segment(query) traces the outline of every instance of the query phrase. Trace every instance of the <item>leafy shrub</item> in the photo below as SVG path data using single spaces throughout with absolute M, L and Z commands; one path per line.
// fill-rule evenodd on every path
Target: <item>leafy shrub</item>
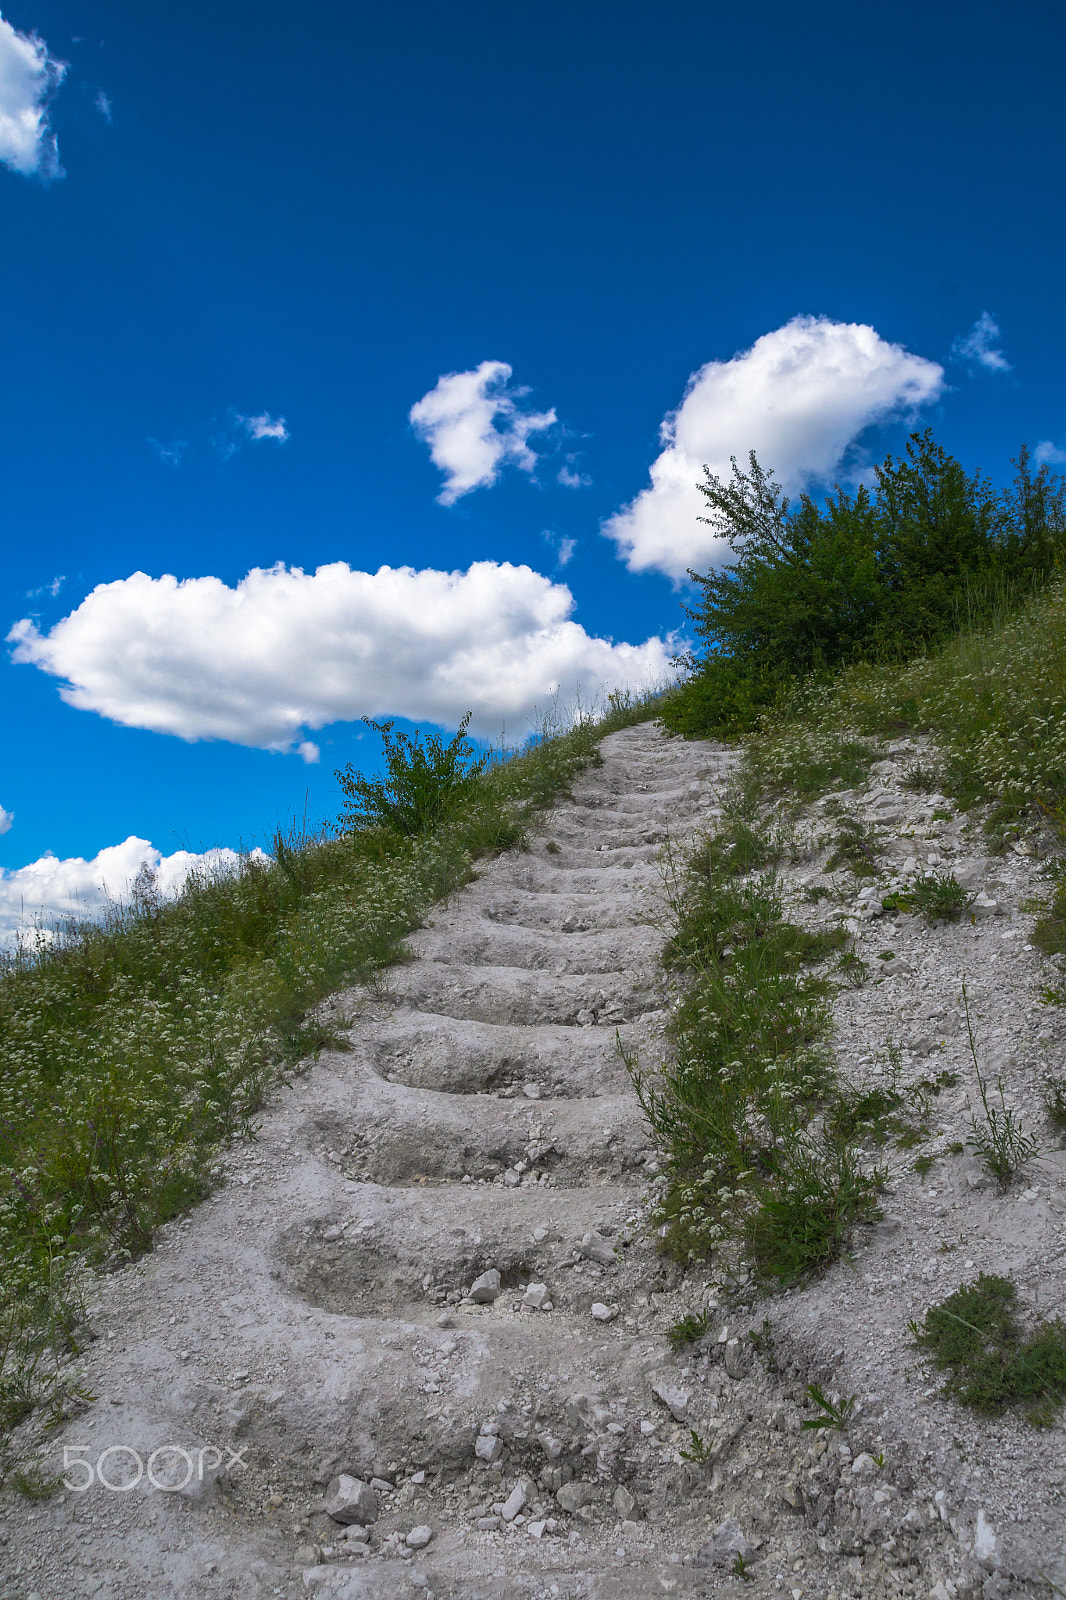
M 706 652 L 687 659 L 691 674 L 666 713 L 667 725 L 687 735 L 747 730 L 798 681 L 861 661 L 901 660 L 950 637 L 964 621 L 972 627 L 1008 594 L 1016 605 L 1032 584 L 1046 581 L 1066 546 L 1066 486 L 1044 466 L 1033 475 L 1026 450 L 1020 453 L 1013 488 L 997 494 L 979 474 L 970 475 L 937 445 L 929 432 L 912 434 L 903 457 L 876 468 L 876 489 L 860 488 L 853 497 L 839 489 L 821 508 L 805 495 L 794 508 L 752 451 L 746 473 L 734 461 L 731 481 L 726 484 L 708 471 L 700 488 L 707 500 L 707 521 L 735 554 L 732 564 L 706 574 L 689 574 L 703 593 L 689 615 Z
M 377 722 L 365 716 L 362 720 L 379 734 L 383 740 L 386 777 L 369 779 L 349 765 L 335 774 L 348 803 L 341 823 L 352 828 L 385 827 L 407 837 L 423 834 L 452 816 L 473 796 L 490 757 L 478 755 L 465 735 L 471 717 L 469 712 L 447 746 L 438 735 L 393 733 L 393 721 Z

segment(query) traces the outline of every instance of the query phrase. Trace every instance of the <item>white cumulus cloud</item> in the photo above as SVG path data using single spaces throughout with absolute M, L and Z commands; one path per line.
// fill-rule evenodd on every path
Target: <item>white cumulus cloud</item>
M 951 348 L 952 355 L 966 366 L 972 367 L 976 366 L 991 372 L 1009 372 L 1012 367 L 999 347 L 1000 329 L 994 317 L 988 311 L 983 310 L 968 333 L 955 339 Z
M 50 853 L 21 868 L 0 871 L 0 943 L 11 943 L 18 933 L 40 925 L 46 932 L 53 922 L 72 918 L 84 919 L 98 913 L 109 900 L 125 900 L 143 868 L 153 872 L 158 892 L 168 897 L 178 892 L 194 869 L 211 874 L 236 870 L 241 859 L 235 851 L 226 848 L 197 853 L 180 850 L 166 857 L 148 841 L 131 835 L 123 843 L 104 848 L 92 859 L 77 857 L 62 859 Z
M 290 438 L 285 419 L 281 417 L 275 418 L 266 413 L 253 416 L 238 415 L 236 420 L 254 443 L 269 439 L 284 443 Z
M 901 414 L 911 415 L 940 395 L 944 376 L 942 367 L 881 338 L 873 327 L 802 316 L 759 338 L 751 348 L 725 361 L 711 361 L 690 376 L 680 407 L 666 416 L 660 428 L 662 451 L 650 468 L 650 485 L 603 526 L 632 571 L 657 570 L 677 579 L 728 557 L 728 549 L 699 518 L 707 505 L 696 487 L 706 467 L 728 480 L 732 455 L 745 467 L 752 448 L 790 494 L 827 480 L 839 470 L 850 445 L 869 425 Z
M 14 814 L 0 806 L 0 835 L 10 830 L 14 821 Z
M 549 696 L 648 686 L 667 678 L 677 641 L 654 637 L 637 646 L 589 635 L 571 616 L 575 604 L 570 589 L 524 566 L 482 560 L 463 571 L 382 567 L 372 574 L 335 562 L 308 574 L 297 568 L 254 569 L 233 588 L 216 578 L 150 577 L 142 573 L 96 587 L 78 608 L 44 634 L 30 617 L 15 624 L 8 637 L 15 661 L 32 664 L 65 682 L 60 694 L 67 703 L 123 724 L 195 740 L 218 739 L 274 750 L 297 750 L 308 761 L 318 754 L 303 731 L 362 716 L 400 716 L 454 727 L 468 710 L 479 735 L 518 734 Z
M 554 409 L 540 413 L 521 410 L 519 402 L 530 392 L 525 388 L 511 385 L 512 367 L 502 361 L 484 361 L 476 369 L 443 375 L 434 388 L 413 405 L 408 417 L 417 434 L 429 445 L 432 461 L 445 475 L 445 484 L 437 498 L 441 504 L 451 505 L 475 488 L 493 485 L 508 462 L 531 474 L 535 469 L 538 457 L 528 443 L 529 436 L 549 429 L 558 421 Z
M 1033 452 L 1034 458 L 1038 465 L 1059 465 L 1066 464 L 1066 450 L 1058 446 L 1051 440 L 1044 440 L 1037 443 Z
M 27 176 L 36 174 L 44 178 L 61 176 L 56 141 L 48 123 L 47 111 L 49 102 L 65 76 L 66 64 L 52 57 L 45 43 L 35 34 L 26 34 L 17 30 L 0 15 L 0 160 L 15 171 Z

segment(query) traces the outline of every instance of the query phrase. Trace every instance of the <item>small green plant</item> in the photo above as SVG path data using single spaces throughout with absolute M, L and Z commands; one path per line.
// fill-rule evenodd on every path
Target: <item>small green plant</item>
M 915 1158 L 913 1165 L 914 1170 L 920 1177 L 924 1178 L 935 1165 L 935 1157 L 927 1154 L 923 1154 Z
M 51 1498 L 57 1491 L 60 1485 L 60 1479 L 58 1474 L 47 1472 L 38 1462 L 31 1462 L 16 1468 L 6 1476 L 5 1483 L 18 1494 L 32 1501 L 42 1501 Z
M 803 1430 L 825 1430 L 829 1429 L 844 1431 L 854 1416 L 858 1395 L 833 1400 L 825 1395 L 820 1385 L 811 1382 L 805 1390 L 810 1402 L 818 1408 L 817 1414 L 811 1418 L 805 1418 L 802 1423 Z
M 928 874 L 923 874 L 915 879 L 905 897 L 917 912 L 931 922 L 939 920 L 957 921 L 973 903 L 973 895 L 957 882 L 953 874 L 935 871 Z
M 826 871 L 833 871 L 840 867 L 847 867 L 858 876 L 876 876 L 878 871 L 879 845 L 875 831 L 859 819 L 851 816 L 844 816 L 839 820 L 832 853 L 826 863 Z
M 1066 1395 L 1066 1325 L 1059 1319 L 1040 1324 L 1027 1338 L 1016 1316 L 1017 1296 L 1015 1286 L 1005 1277 L 981 1274 L 978 1279 L 927 1310 L 921 1326 L 913 1321 L 907 1324 L 918 1345 L 928 1352 L 937 1370 L 948 1373 L 943 1392 L 983 1415 L 998 1415 L 1015 1402 L 1029 1404 L 1029 1419 L 1035 1425 L 1048 1426 Z
M 733 1565 L 731 1569 L 732 1574 L 746 1582 L 750 1582 L 754 1581 L 754 1574 L 749 1571 L 749 1565 L 745 1560 L 743 1556 L 738 1552 L 735 1557 Z
M 560 846 L 553 840 L 548 840 L 545 848 L 548 854 L 560 854 Z
M 766 1371 L 772 1373 L 777 1371 L 777 1362 L 773 1342 L 773 1330 L 771 1321 L 768 1317 L 764 1317 L 761 1330 L 749 1329 L 749 1338 Z
M 702 1465 L 707 1463 L 713 1458 L 714 1452 L 713 1444 L 703 1439 L 695 1429 L 690 1429 L 690 1449 L 680 1449 L 679 1453 L 683 1459 L 692 1463 Z
M 884 962 L 896 959 L 896 951 L 889 949 L 878 952 L 878 959 Z M 886 909 L 888 909 L 887 903 L 885 903 Z
M 885 1464 L 885 1456 L 883 1451 L 881 1451 L 871 1457 L 880 1471 L 883 1471 Z
M 757 831 L 739 815 L 726 817 L 724 825 L 704 838 L 691 857 L 690 871 L 711 879 L 722 873 L 738 876 L 773 866 L 781 859 L 783 848 L 781 841 Z
M 973 1138 L 987 1172 L 1004 1188 L 1017 1178 L 1039 1151 L 1038 1141 L 1023 1130 L 1013 1109 L 1007 1106 L 1001 1078 L 997 1082 L 999 1104 L 990 1103 L 987 1083 L 980 1069 L 965 984 L 963 987 L 963 997 L 970 1053 L 974 1064 L 984 1115 L 982 1122 L 971 1112 Z
M 962 1155 L 965 1151 L 965 1146 L 963 1142 L 959 1141 L 952 1141 L 947 1147 L 949 1153 L 956 1155 Z
M 710 1328 L 710 1314 L 705 1312 L 687 1314 L 668 1330 L 667 1337 L 673 1349 L 677 1350 L 700 1339 Z
M 840 954 L 838 961 L 838 969 L 842 974 L 849 987 L 860 989 L 869 977 L 869 969 L 864 960 L 852 951 L 845 951 Z
M 1060 1135 L 1066 1134 L 1066 1078 L 1050 1073 L 1045 1076 L 1043 1086 L 1043 1100 L 1046 1116 L 1053 1129 Z
M 913 792 L 936 793 L 942 791 L 943 775 L 934 767 L 925 765 L 919 759 L 904 774 L 901 781 L 903 788 Z

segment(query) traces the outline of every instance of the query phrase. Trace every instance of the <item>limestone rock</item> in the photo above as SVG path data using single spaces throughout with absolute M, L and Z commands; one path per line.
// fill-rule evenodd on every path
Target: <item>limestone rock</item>
M 502 1286 L 501 1274 L 497 1269 L 493 1268 L 480 1275 L 474 1282 L 470 1291 L 470 1297 L 476 1304 L 490 1304 L 498 1298 L 501 1292 Z
M 699 1548 L 696 1558 L 696 1565 L 706 1567 L 724 1567 L 733 1565 L 738 1556 L 745 1561 L 751 1553 L 751 1547 L 745 1537 L 735 1517 L 728 1517 L 715 1528 L 709 1541 Z
M 335 1521 L 342 1524 L 358 1523 L 363 1525 L 374 1522 L 378 1515 L 378 1502 L 376 1493 L 370 1485 L 347 1474 L 340 1474 L 331 1480 L 327 1487 L 323 1509 Z

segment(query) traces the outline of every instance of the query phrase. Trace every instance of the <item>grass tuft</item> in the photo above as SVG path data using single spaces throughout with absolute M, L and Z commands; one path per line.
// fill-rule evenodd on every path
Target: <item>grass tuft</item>
M 1066 1325 L 1059 1319 L 1042 1323 L 1027 1337 L 1016 1317 L 1017 1293 L 1009 1279 L 982 1273 L 975 1283 L 960 1288 L 938 1305 L 929 1307 L 921 1325 L 912 1322 L 909 1327 L 919 1346 L 928 1352 L 937 1370 L 948 1373 L 943 1392 L 983 1415 L 997 1415 L 1015 1403 L 1029 1404 L 1029 1420 L 1040 1427 L 1050 1425 L 1066 1394 Z

